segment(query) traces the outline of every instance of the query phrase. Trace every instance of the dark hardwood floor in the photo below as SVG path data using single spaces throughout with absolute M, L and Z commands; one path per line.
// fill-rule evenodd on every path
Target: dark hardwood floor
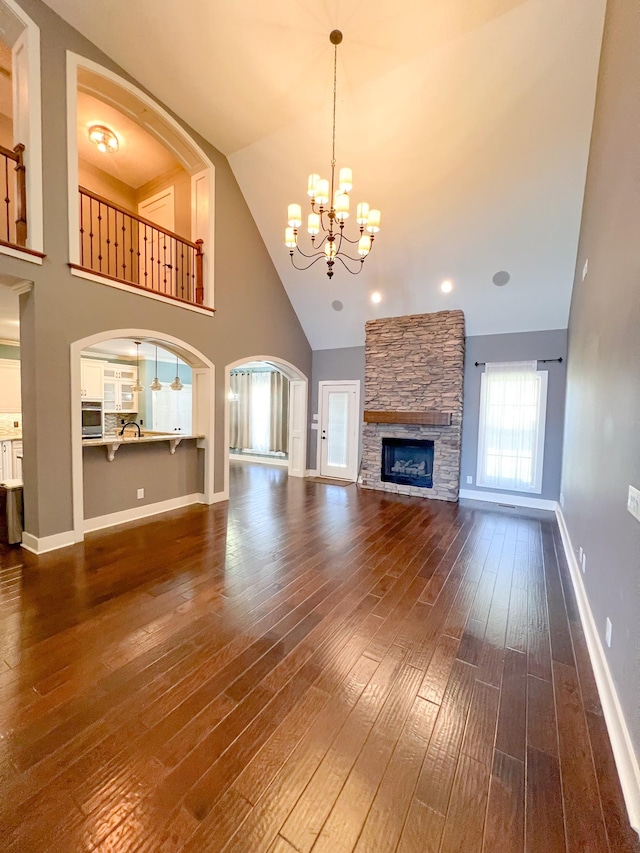
M 0 549 L 0 847 L 4 853 L 221 851 L 419 853 L 625 853 L 640 850 L 627 818 L 555 522 L 286 478 L 283 468 L 233 464 L 230 505 L 196 507 L 87 536 L 85 544 L 37 558 L 20 549 Z

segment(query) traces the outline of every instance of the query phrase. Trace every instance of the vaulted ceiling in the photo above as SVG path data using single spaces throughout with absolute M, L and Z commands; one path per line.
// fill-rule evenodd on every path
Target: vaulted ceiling
M 406 0 L 394 5 L 382 0 L 270 0 L 193 0 L 189 3 L 117 0 L 105 4 L 74 0 L 47 0 L 48 4 L 226 154 L 313 349 L 361 345 L 365 319 L 459 307 L 465 311 L 468 335 L 564 328 L 567 324 L 593 111 L 605 0 Z M 283 240 L 288 202 L 306 203 L 307 176 L 311 171 L 329 177 L 333 52 L 327 34 L 337 26 L 345 35 L 338 52 L 337 161 L 354 169 L 353 201 L 363 199 L 382 210 L 382 229 L 359 277 L 340 269 L 330 282 L 320 264 L 305 273 L 292 270 Z M 507 286 L 495 286 L 491 278 L 501 270 L 511 274 Z M 439 287 L 443 279 L 451 279 L 455 289 L 446 296 Z M 371 292 L 379 290 L 383 301 L 374 306 Z

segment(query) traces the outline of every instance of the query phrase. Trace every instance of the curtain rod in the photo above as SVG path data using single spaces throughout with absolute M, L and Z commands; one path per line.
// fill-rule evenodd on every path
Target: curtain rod
M 559 358 L 547 359 L 536 359 L 540 363 L 549 363 L 553 362 L 562 363 L 564 358 L 560 357 Z M 476 367 L 481 366 L 485 366 L 487 362 L 477 362 L 476 360 L 475 365 Z

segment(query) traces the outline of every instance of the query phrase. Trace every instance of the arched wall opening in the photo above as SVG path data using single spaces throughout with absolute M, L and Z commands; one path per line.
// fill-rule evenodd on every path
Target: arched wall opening
M 157 344 L 178 357 L 191 368 L 193 385 L 193 433 L 203 436 L 196 445 L 203 451 L 204 484 L 202 493 L 197 496 L 198 502 L 209 504 L 221 499 L 223 495 L 214 495 L 214 446 L 215 366 L 204 354 L 186 342 L 163 332 L 154 330 L 125 328 L 108 330 L 80 339 L 72 343 L 70 348 L 72 468 L 73 512 L 73 524 L 74 542 L 83 541 L 86 530 L 97 529 L 96 525 L 86 521 L 84 515 L 84 488 L 82 426 L 79 411 L 81 396 L 81 354 L 83 350 L 111 339 L 127 339 Z M 100 528 L 130 520 L 121 513 L 114 513 L 112 519 L 101 519 Z M 145 506 L 137 517 L 143 517 L 172 507 Z
M 288 472 L 289 476 L 306 477 L 308 377 L 293 364 L 283 359 L 267 355 L 254 355 L 239 359 L 225 366 L 225 407 L 224 430 L 224 493 L 228 498 L 229 482 L 230 405 L 230 375 L 232 370 L 248 363 L 260 362 L 275 368 L 286 376 L 289 381 L 289 387 Z
M 69 52 L 67 62 L 68 189 L 69 197 L 69 255 L 72 274 L 125 290 L 135 286 L 137 293 L 174 304 L 176 296 L 188 309 L 209 313 L 214 306 L 214 230 L 215 166 L 182 127 L 161 106 L 130 82 L 91 60 Z M 99 186 L 86 194 L 79 184 L 79 123 L 94 119 L 102 126 L 101 107 L 107 117 L 120 116 L 131 136 L 129 147 L 124 143 L 116 153 L 102 153 L 104 165 L 122 156 L 120 178 L 111 186 L 113 197 L 107 198 Z M 147 240 L 147 228 L 137 221 L 138 216 L 163 228 L 168 236 L 179 230 L 178 238 L 190 241 L 203 240 L 203 298 L 179 292 L 186 282 L 178 270 L 189 266 L 188 282 L 196 259 L 186 260 L 190 249 L 183 244 L 169 241 L 163 249 L 169 264 L 158 270 L 153 284 L 154 232 L 149 230 L 150 245 Z M 139 174 L 147 158 L 135 153 L 145 142 L 153 147 L 153 160 L 162 149 L 182 174 L 187 185 L 183 193 L 182 182 L 176 174 L 167 187 Z M 125 246 L 129 230 L 128 268 L 124 268 L 122 248 L 119 261 L 114 257 L 115 276 L 108 262 L 114 251 L 113 240 L 88 233 L 93 231 L 84 220 L 97 205 L 99 218 L 108 225 L 111 216 L 122 231 L 122 241 Z M 118 192 L 133 189 L 120 179 L 130 174 L 138 195 L 127 202 Z M 83 133 L 84 156 L 93 148 Z M 168 216 L 174 225 L 164 220 Z M 96 255 L 101 258 L 96 267 Z M 94 237 L 98 242 L 94 251 Z

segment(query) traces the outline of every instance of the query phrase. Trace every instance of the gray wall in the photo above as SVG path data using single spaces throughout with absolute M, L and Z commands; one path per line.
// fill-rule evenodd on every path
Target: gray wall
M 223 489 L 225 364 L 259 354 L 282 358 L 296 365 L 306 375 L 311 376 L 311 350 L 225 157 L 193 131 L 189 131 L 216 167 L 215 319 L 72 276 L 68 268 L 66 81 L 66 53 L 68 49 L 99 63 L 126 78 L 131 79 L 108 58 L 38 0 L 18 0 L 40 29 L 41 46 L 45 259 L 42 267 L 0 255 L 0 273 L 34 281 L 33 291 L 20 297 L 24 436 L 24 466 L 26 530 L 39 538 L 72 529 L 70 343 L 90 335 L 126 327 L 158 330 L 188 342 L 216 364 L 215 490 Z M 116 501 L 115 510 L 127 507 Z
M 198 494 L 204 492 L 204 481 L 202 457 L 203 452 L 198 450 L 194 439 L 181 442 L 172 456 L 169 450 L 169 442 L 148 443 L 143 445 L 126 445 L 119 448 L 112 462 L 108 461 L 105 447 L 83 447 L 84 491 L 84 517 L 88 519 L 185 495 Z M 144 499 L 137 499 L 138 488 L 145 488 Z
M 559 500 L 562 457 L 566 372 L 567 339 L 566 329 L 512 334 L 467 337 L 466 342 L 461 470 L 460 488 L 489 494 L 492 490 L 475 486 L 477 461 L 481 377 L 484 367 L 475 367 L 475 362 L 518 361 L 562 357 L 564 362 L 539 365 L 539 369 L 548 370 L 548 389 L 542 488 L 541 494 L 510 492 L 509 494 L 555 501 Z M 467 476 L 473 477 L 472 484 L 467 483 Z
M 597 628 L 603 640 L 607 616 L 613 624 L 611 649 L 603 646 L 638 756 L 640 750 L 640 524 L 626 510 L 629 483 L 640 489 L 640 49 L 640 6 L 636 0 L 608 0 L 606 21 L 575 283 L 569 323 L 569 360 L 563 477 L 564 514 L 574 549 L 583 546 L 587 556 L 584 582 Z M 588 277 L 582 282 L 582 270 L 588 257 Z
M 318 413 L 318 382 L 325 380 L 357 380 L 361 381 L 360 394 L 360 425 L 358 449 L 358 460 L 361 455 L 361 445 L 364 398 L 365 347 L 351 347 L 335 349 L 313 351 L 312 376 L 310 394 L 310 417 L 308 447 L 308 467 L 313 470 L 317 468 L 317 430 L 311 429 L 312 416 Z

